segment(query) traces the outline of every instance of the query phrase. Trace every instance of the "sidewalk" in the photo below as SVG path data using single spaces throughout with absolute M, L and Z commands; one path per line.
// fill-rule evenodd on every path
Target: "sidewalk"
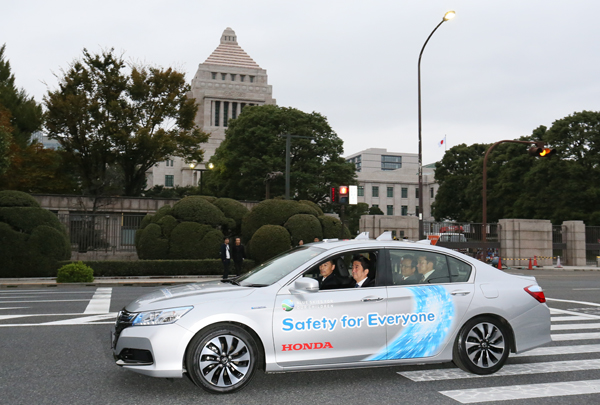
M 59 287 L 86 286 L 109 287 L 117 287 L 122 286 L 126 287 L 133 286 L 138 286 L 155 287 L 202 282 L 215 280 L 219 280 L 220 276 L 149 276 L 147 277 L 96 277 L 94 281 L 90 283 L 56 283 L 55 277 L 37 278 L 0 278 L 0 289 L 15 288 Z

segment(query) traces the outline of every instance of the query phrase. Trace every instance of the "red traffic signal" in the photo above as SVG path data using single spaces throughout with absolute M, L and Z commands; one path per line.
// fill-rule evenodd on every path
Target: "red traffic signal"
M 331 203 L 336 203 L 338 202 L 337 189 L 336 187 L 330 187 L 330 195 Z
M 349 202 L 349 187 L 347 186 L 340 186 L 339 189 L 339 203 L 342 204 L 348 204 Z

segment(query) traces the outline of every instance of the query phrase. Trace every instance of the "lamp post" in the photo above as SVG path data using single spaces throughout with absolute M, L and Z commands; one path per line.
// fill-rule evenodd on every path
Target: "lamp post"
M 421 60 L 423 52 L 428 42 L 437 29 L 445 22 L 455 17 L 455 11 L 447 11 L 442 20 L 433 30 L 427 38 L 420 52 L 418 62 L 418 186 L 419 194 L 418 198 L 419 208 L 419 239 L 424 239 L 423 210 L 423 178 L 422 171 L 423 173 L 422 164 L 422 125 L 421 102 Z
M 199 171 L 200 173 L 200 182 L 199 180 L 200 188 L 200 193 L 202 196 L 203 192 L 203 185 L 202 178 L 203 172 L 209 171 L 213 169 L 214 168 L 214 164 L 213 163 L 209 163 L 205 166 L 209 168 L 202 169 L 196 168 L 197 164 L 193 163 L 192 162 L 189 166 L 192 170 Z
M 298 138 L 309 139 L 314 140 L 314 137 L 296 135 L 286 134 L 280 134 L 279 136 L 286 138 L 286 157 L 285 180 L 285 199 L 288 200 L 290 199 L 290 172 L 291 150 L 291 138 Z

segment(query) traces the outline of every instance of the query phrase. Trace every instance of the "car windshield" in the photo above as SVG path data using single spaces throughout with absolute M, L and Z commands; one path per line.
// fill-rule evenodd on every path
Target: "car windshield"
M 309 247 L 301 246 L 277 256 L 270 260 L 256 267 L 249 272 L 236 279 L 239 284 L 243 286 L 265 286 L 273 284 L 312 258 L 324 252 L 326 250 L 315 247 Z

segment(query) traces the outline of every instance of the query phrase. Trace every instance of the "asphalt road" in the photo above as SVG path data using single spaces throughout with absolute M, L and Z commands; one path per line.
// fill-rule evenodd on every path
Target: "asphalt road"
M 109 332 L 115 313 L 131 300 L 155 287 L 115 287 L 100 291 L 98 287 L 18 288 L 0 290 L 0 403 L 5 404 L 213 404 L 399 404 L 457 404 L 469 400 L 479 403 L 513 393 L 519 396 L 543 392 L 549 397 L 485 402 L 492 404 L 600 404 L 600 272 L 522 271 L 529 275 L 535 275 L 545 291 L 549 305 L 553 310 L 553 342 L 537 351 L 510 357 L 508 363 L 498 374 L 487 377 L 476 377 L 461 372 L 452 364 L 273 374 L 258 372 L 249 386 L 240 392 L 223 396 L 211 395 L 196 387 L 186 378 L 169 380 L 152 378 L 130 372 L 115 365 L 109 347 Z M 559 395 L 572 392 L 597 392 L 577 395 Z M 98 298 L 90 305 L 95 293 Z

